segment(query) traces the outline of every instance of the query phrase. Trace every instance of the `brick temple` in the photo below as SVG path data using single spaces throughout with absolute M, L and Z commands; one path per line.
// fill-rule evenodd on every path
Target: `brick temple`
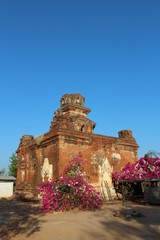
M 133 136 L 131 130 L 123 130 L 118 132 L 118 137 L 113 137 L 96 134 L 94 134 L 94 130 L 96 123 L 90 120 L 87 115 L 91 110 L 88 108 L 84 107 L 85 98 L 81 94 L 77 94 L 67 94 L 63 95 L 60 101 L 61 107 L 53 114 L 55 114 L 51 123 L 50 130 L 46 133 L 36 138 L 31 135 L 23 135 L 20 142 L 17 152 L 18 163 L 17 166 L 17 174 L 16 193 L 25 197 L 31 197 L 36 198 L 38 195 L 38 184 L 47 179 L 53 179 L 58 176 L 61 175 L 65 167 L 71 159 L 81 153 L 83 159 L 87 161 L 87 163 L 84 169 L 91 179 L 92 184 L 101 191 L 101 194 L 107 199 L 115 198 L 115 192 L 112 183 L 112 179 L 111 177 L 112 171 L 120 170 L 127 162 L 134 163 L 138 158 L 138 146 Z

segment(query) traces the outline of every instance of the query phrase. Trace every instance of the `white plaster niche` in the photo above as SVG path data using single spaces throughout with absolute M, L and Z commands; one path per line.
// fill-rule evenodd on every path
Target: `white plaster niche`
M 48 180 L 52 179 L 53 167 L 53 165 L 48 163 L 50 162 L 49 161 L 47 157 L 46 159 L 45 157 L 44 162 L 42 166 L 41 175 L 43 183 L 45 180 L 45 178 L 48 178 Z
M 116 193 L 112 183 L 112 174 L 113 168 L 110 164 L 107 157 L 106 156 L 103 160 L 102 165 L 99 165 L 99 179 L 100 189 L 101 195 L 105 198 L 103 199 L 110 200 L 114 200 L 112 199 L 116 198 Z
M 113 167 L 109 162 L 108 158 L 104 155 L 100 153 L 98 154 L 94 154 L 92 157 L 92 164 L 98 164 L 99 176 L 99 182 L 100 192 L 102 197 L 107 200 L 112 200 L 116 198 L 117 197 L 116 194 L 115 190 L 113 186 L 112 179 L 112 175 Z

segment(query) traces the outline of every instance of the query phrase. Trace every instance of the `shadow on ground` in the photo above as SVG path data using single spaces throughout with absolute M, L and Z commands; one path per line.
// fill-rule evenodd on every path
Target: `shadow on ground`
M 40 208 L 37 204 L 30 202 L 25 202 L 15 199 L 5 200 L 7 199 L 0 199 L 0 239 L 4 240 L 8 240 L 12 237 L 14 237 L 18 235 L 19 234 L 24 234 L 29 237 L 30 236 L 35 233 L 35 232 L 40 231 L 40 223 L 43 222 L 39 220 L 39 217 L 43 215 L 41 212 Z
M 132 239 L 159 240 L 160 238 L 160 206 L 146 206 L 136 205 L 132 204 L 132 205 L 125 206 L 120 209 L 120 217 L 115 217 L 111 219 L 107 218 L 105 218 L 107 219 L 99 222 L 105 227 L 106 231 L 108 230 L 111 233 L 112 239 L 119 240 L 120 238 L 127 239 Z M 114 216 L 115 210 L 115 208 L 110 207 L 110 210 Z M 119 236 L 116 236 L 118 232 Z
M 43 215 L 40 210 L 38 205 L 32 203 L 13 200 L 0 200 L 0 239 L 5 240 L 13 239 L 20 240 L 20 239 L 27 240 L 39 239 L 44 240 L 48 240 L 54 237 L 55 240 L 59 240 L 63 239 L 68 240 L 107 240 L 105 239 L 113 240 L 117 240 L 121 239 L 126 240 L 160 240 L 160 206 L 144 206 L 133 204 L 122 207 L 122 204 L 104 204 L 102 210 L 98 210 L 94 212 L 88 211 L 83 212 L 76 209 L 72 211 L 54 214 L 47 214 Z M 126 215 L 130 215 L 134 212 L 141 212 L 141 215 L 126 218 Z M 120 217 L 114 217 L 115 211 L 120 211 L 121 213 Z

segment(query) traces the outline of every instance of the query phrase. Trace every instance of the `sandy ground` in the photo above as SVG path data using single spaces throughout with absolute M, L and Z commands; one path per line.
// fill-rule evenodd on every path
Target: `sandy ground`
M 127 203 L 124 207 L 121 203 L 114 202 L 105 204 L 102 209 L 94 212 L 90 211 L 86 211 L 84 212 L 76 210 L 69 212 L 49 214 L 42 214 L 39 205 L 31 203 L 18 201 L 14 199 L 10 200 L 6 200 L 0 199 L 0 239 L 5 240 L 27 240 L 31 239 L 36 240 L 88 240 L 96 239 L 101 240 L 121 240 L 133 240 L 142 239 L 149 240 L 160 239 L 160 206 L 139 205 Z M 139 211 L 143 216 L 126 217 L 126 215 L 133 214 L 133 210 L 136 215 Z M 114 215 L 119 209 L 122 213 L 120 217 L 115 217 Z

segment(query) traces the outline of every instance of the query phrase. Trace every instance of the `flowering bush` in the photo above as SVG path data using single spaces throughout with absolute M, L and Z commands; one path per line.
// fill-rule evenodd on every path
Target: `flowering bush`
M 130 180 L 155 179 L 160 178 L 160 158 L 158 157 L 153 158 L 148 156 L 149 155 L 146 155 L 134 164 L 127 163 L 125 167 L 120 171 L 122 172 L 116 172 L 112 174 L 112 179 L 115 185 L 117 185 L 119 180 Z
M 89 182 L 89 178 L 86 175 L 81 166 L 84 162 L 82 160 L 81 156 L 79 156 L 70 161 L 70 165 L 65 168 L 63 173 L 61 177 L 54 179 L 56 180 L 51 180 L 46 183 L 41 183 L 39 187 L 39 192 L 41 196 L 43 206 L 42 210 L 45 214 L 47 212 L 62 211 L 69 210 L 75 208 L 82 210 L 90 209 L 91 210 L 100 209 L 102 205 L 102 201 L 100 195 L 100 193 L 95 190 Z

